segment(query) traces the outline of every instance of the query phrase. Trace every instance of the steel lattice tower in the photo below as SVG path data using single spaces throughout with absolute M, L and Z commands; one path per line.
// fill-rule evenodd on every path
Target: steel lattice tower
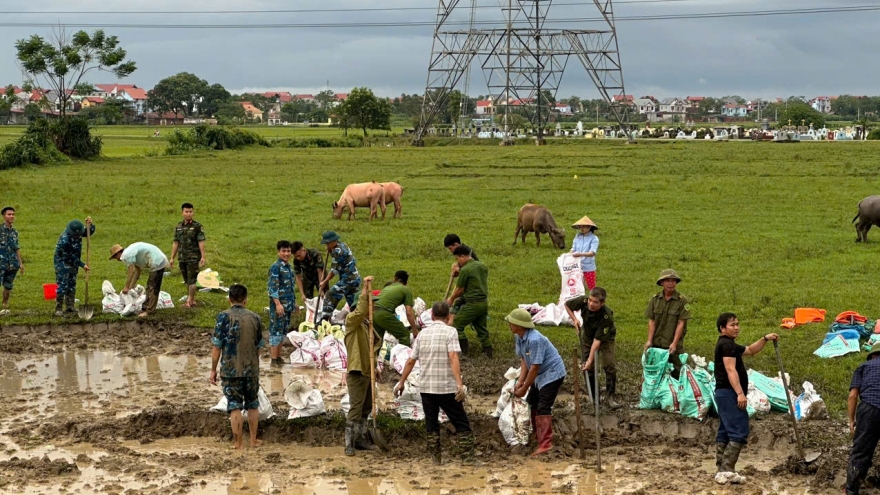
M 414 143 L 419 144 L 436 117 L 447 104 L 450 92 L 454 90 L 473 63 L 480 63 L 496 108 L 504 107 L 505 135 L 509 136 L 507 121 L 509 103 L 515 101 L 531 108 L 533 124 L 537 126 L 539 143 L 547 115 L 546 100 L 538 96 L 547 90 L 555 97 L 569 58 L 573 56 L 578 59 L 611 109 L 622 129 L 629 130 L 623 78 L 611 0 L 593 0 L 593 5 L 585 4 L 588 13 L 600 15 L 595 19 L 582 18 L 598 24 L 599 29 L 546 29 L 552 0 L 498 0 L 491 10 L 502 14 L 503 19 L 479 23 L 482 29 L 474 29 L 474 9 L 490 7 L 471 1 L 470 23 L 454 19 L 459 0 L 439 0 L 433 43 L 419 125 L 415 133 Z M 454 30 L 455 25 L 467 25 L 468 29 Z M 463 14 L 469 7 L 458 7 Z M 549 18 L 550 25 L 559 19 Z

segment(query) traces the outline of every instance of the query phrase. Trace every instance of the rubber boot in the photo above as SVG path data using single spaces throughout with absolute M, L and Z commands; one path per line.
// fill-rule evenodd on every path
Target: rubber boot
M 356 431 L 354 445 L 356 450 L 372 451 L 377 449 L 378 447 L 374 445 L 371 438 L 366 434 L 367 428 L 365 420 L 355 423 Z
M 473 432 L 466 432 L 458 435 L 458 445 L 462 464 L 473 465 L 475 462 L 475 441 Z
M 486 357 L 490 358 L 490 359 L 494 357 L 494 351 L 493 347 L 482 347 L 482 352 Z
M 552 439 L 553 435 L 552 426 L 552 415 L 539 415 L 536 416 L 538 447 L 533 453 L 532 456 L 536 456 L 546 452 L 552 449 Z
M 59 317 L 64 316 L 63 309 L 63 301 L 61 296 L 60 296 L 56 298 L 55 312 L 55 316 Z
M 461 355 L 464 356 L 468 355 L 469 347 L 469 340 L 467 339 L 459 339 L 459 342 L 461 350 Z
M 728 444 L 720 442 L 716 442 L 716 472 L 721 472 L 721 468 L 723 461 L 723 457 Z
M 715 479 L 719 484 L 731 483 L 732 484 L 741 484 L 745 482 L 747 478 L 735 472 L 735 466 L 744 445 L 736 442 L 730 442 L 725 449 L 722 459 L 720 471 L 716 474 Z
M 66 294 L 65 299 L 65 305 L 66 307 L 65 314 L 71 315 L 76 314 L 75 303 L 75 294 Z
M 347 420 L 345 430 L 345 448 L 344 452 L 346 456 L 355 456 L 354 436 L 355 438 L 355 423 L 348 421 Z
M 606 373 L 606 390 L 607 398 L 606 403 L 611 410 L 615 410 L 620 409 L 622 405 L 618 398 L 616 394 L 616 383 L 617 379 L 616 375 L 610 375 Z
M 439 432 L 427 433 L 427 450 L 431 454 L 433 465 L 439 465 L 442 463 L 441 452 L 441 440 Z
M 533 409 L 530 411 L 531 415 L 531 423 L 532 431 L 537 437 L 537 429 L 536 416 L 537 418 L 536 410 Z

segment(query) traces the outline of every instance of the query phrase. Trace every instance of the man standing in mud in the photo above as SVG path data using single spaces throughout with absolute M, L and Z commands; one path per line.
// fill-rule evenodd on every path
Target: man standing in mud
M 850 393 L 848 399 L 848 411 L 850 431 L 853 436 L 853 444 L 850 452 L 845 490 L 847 495 L 859 495 L 860 487 L 868 472 L 877 446 L 880 441 L 880 386 L 880 343 L 873 345 L 867 357 L 866 362 L 861 364 L 855 371 L 851 382 Z
M 188 296 L 184 306 L 191 308 L 195 306 L 196 285 L 199 269 L 206 264 L 205 251 L 205 235 L 201 224 L 193 218 L 193 204 L 184 202 L 181 207 L 183 219 L 176 227 L 169 266 L 173 268 L 175 257 L 179 256 L 179 266 L 184 282 L 187 286 Z
M 679 357 L 684 351 L 683 341 L 687 331 L 687 321 L 690 317 L 688 299 L 676 290 L 676 285 L 682 281 L 674 269 L 664 269 L 655 283 L 664 289 L 652 297 L 647 306 L 645 316 L 648 320 L 648 337 L 644 347 L 645 350 L 652 347 L 669 350 L 669 360 L 673 366 L 672 377 L 678 379 L 682 365 Z
M 607 294 L 605 289 L 601 287 L 593 287 L 586 296 L 579 296 L 568 300 L 565 304 L 565 309 L 574 324 L 575 330 L 579 335 L 581 350 L 582 370 L 589 372 L 587 377 L 588 383 L 595 383 L 596 368 L 601 364 L 606 376 L 606 382 L 607 402 L 610 408 L 615 409 L 621 408 L 616 396 L 616 384 L 617 380 L 615 347 L 616 331 L 614 320 L 614 313 L 605 303 Z M 577 319 L 574 311 L 580 311 L 583 324 Z M 596 362 L 596 353 L 600 351 L 601 363 Z M 589 388 L 590 392 L 597 393 L 600 391 Z
M 271 366 L 282 366 L 285 362 L 281 357 L 281 350 L 284 339 L 290 327 L 291 315 L 298 311 L 295 298 L 293 270 L 289 262 L 292 256 L 291 243 L 286 240 L 279 240 L 276 245 L 278 256 L 277 260 L 270 266 L 267 286 L 270 310 L 270 319 L 269 338 Z
M 325 276 L 321 283 L 321 290 L 326 291 L 321 319 L 329 321 L 340 300 L 345 299 L 351 311 L 355 309 L 358 303 L 355 297 L 361 284 L 361 279 L 357 269 L 356 260 L 348 246 L 340 240 L 340 236 L 333 231 L 327 231 L 322 234 L 321 244 L 325 245 L 332 261 L 332 266 Z M 339 280 L 330 288 L 329 281 L 335 276 L 339 276 Z
M 258 349 L 263 346 L 261 317 L 246 309 L 247 299 L 247 287 L 234 283 L 229 290 L 228 297 L 231 308 L 218 314 L 212 340 L 213 347 L 210 383 L 216 386 L 218 373 L 217 366 L 220 361 L 220 375 L 223 392 L 226 399 L 234 441 L 234 449 L 241 449 L 243 441 L 243 421 L 242 410 L 247 410 L 251 448 L 257 447 L 261 442 L 257 438 L 259 415 L 259 356 Z
M 350 402 L 350 408 L 346 418 L 345 437 L 345 455 L 350 456 L 355 455 L 355 450 L 372 450 L 376 448 L 366 437 L 366 419 L 372 409 L 372 393 L 370 367 L 371 363 L 370 352 L 375 353 L 377 349 L 370 349 L 369 342 L 369 336 L 370 328 L 367 320 L 370 294 L 368 288 L 374 277 L 369 276 L 364 279 L 363 286 L 356 309 L 346 316 L 344 342 L 348 355 L 348 361 L 346 381 Z M 381 343 L 381 339 L 376 335 L 374 340 L 377 346 Z
M 0 310 L 0 316 L 9 314 L 8 306 L 14 280 L 18 273 L 24 274 L 24 265 L 21 258 L 18 239 L 18 233 L 13 227 L 13 223 L 15 219 L 15 209 L 10 206 L 2 208 L 3 225 L 0 225 L 0 283 L 3 287 L 2 306 Z
M 464 302 L 455 314 L 453 326 L 459 331 L 460 348 L 463 355 L 468 355 L 469 343 L 465 330 L 469 324 L 473 327 L 481 344 L 483 354 L 490 358 L 493 358 L 493 348 L 487 327 L 488 305 L 488 268 L 482 263 L 472 258 L 470 248 L 464 245 L 459 245 L 453 252 L 460 270 L 456 288 L 446 301 L 449 306 L 454 308 L 456 301 L 463 298 Z

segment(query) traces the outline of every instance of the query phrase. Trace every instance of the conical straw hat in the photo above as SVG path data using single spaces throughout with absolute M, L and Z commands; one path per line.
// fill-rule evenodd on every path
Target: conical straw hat
M 573 228 L 577 228 L 583 226 L 590 226 L 596 228 L 594 229 L 598 229 L 598 226 L 587 216 L 583 216 L 583 217 L 572 225 Z

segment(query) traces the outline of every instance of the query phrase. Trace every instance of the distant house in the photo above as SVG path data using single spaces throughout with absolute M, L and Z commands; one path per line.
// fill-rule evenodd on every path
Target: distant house
M 495 113 L 494 105 L 492 100 L 480 100 L 476 102 L 476 115 L 491 115 Z
M 722 106 L 721 111 L 721 115 L 724 117 L 735 117 L 737 118 L 746 117 L 748 112 L 747 107 L 744 105 L 736 103 L 727 103 Z
M 262 122 L 263 118 L 263 113 L 260 109 L 256 107 L 250 102 L 239 102 L 244 109 L 249 118 L 255 120 L 253 121 Z
M 95 107 L 105 104 L 105 99 L 101 97 L 92 96 L 88 96 L 81 100 L 81 104 L 82 108 Z
M 93 96 L 105 99 L 110 98 L 116 98 L 125 101 L 138 116 L 144 115 L 146 111 L 147 91 L 133 84 L 94 84 Z
M 165 125 L 183 125 L 185 118 L 183 115 L 178 115 L 172 112 L 167 112 L 159 114 L 155 112 L 149 112 L 144 115 L 147 125 L 155 126 L 158 125 L 164 126 Z
M 634 100 L 634 107 L 638 110 L 639 114 L 645 115 L 649 113 L 657 112 L 657 106 L 654 100 L 646 98 L 639 98 Z
M 634 99 L 633 95 L 629 95 L 623 94 L 625 95 L 613 95 L 613 102 L 615 103 L 629 105 L 634 105 Z
M 658 111 L 665 114 L 685 114 L 686 105 L 685 101 L 681 100 L 677 98 L 666 98 L 660 102 L 658 107 Z
M 555 106 L 555 110 L 562 115 L 568 116 L 573 115 L 572 107 L 567 103 L 556 102 Z
M 703 96 L 687 96 L 685 100 L 688 107 L 693 108 L 698 108 L 700 104 L 706 98 Z
M 813 109 L 822 113 L 830 114 L 832 111 L 832 100 L 837 98 L 830 96 L 818 96 L 808 102 Z
M 310 103 L 315 101 L 315 96 L 311 94 L 296 94 L 298 95 L 294 95 L 294 99 Z
M 265 97 L 276 101 L 277 102 L 282 104 L 291 102 L 295 97 L 289 92 L 270 92 L 272 91 L 261 94 Z
M 21 88 L 13 85 L 13 91 L 16 97 L 12 104 L 11 110 L 14 111 L 18 110 L 23 111 L 29 102 L 30 94 L 26 92 Z M 6 87 L 0 87 L 0 95 L 5 95 Z

